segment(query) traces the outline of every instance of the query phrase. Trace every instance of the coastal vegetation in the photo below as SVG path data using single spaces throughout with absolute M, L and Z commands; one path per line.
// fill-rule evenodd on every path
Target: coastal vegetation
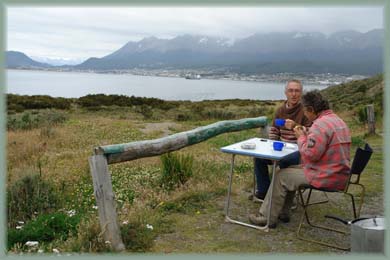
M 68 252 L 81 253 L 112 252 L 110 244 L 103 240 L 95 203 L 92 180 L 88 163 L 88 158 L 96 146 L 154 139 L 206 125 L 222 120 L 266 116 L 271 120 L 275 109 L 282 101 L 235 100 L 167 101 L 151 98 L 99 94 L 70 99 L 45 96 L 24 96 L 7 94 L 7 205 L 8 249 L 10 254 L 27 253 L 49 253 Z M 231 157 L 218 150 L 223 146 L 260 135 L 259 128 L 219 135 L 201 143 L 165 155 L 140 159 L 124 163 L 109 165 L 122 237 L 128 252 L 180 253 L 247 252 L 336 252 L 329 248 L 311 245 L 295 239 L 299 207 L 289 224 L 279 226 L 276 230 L 260 236 L 257 231 L 224 222 L 224 203 L 227 192 L 227 177 Z M 330 101 L 334 110 L 346 121 L 352 131 L 352 154 L 357 146 L 367 142 L 374 148 L 374 154 L 361 179 L 367 189 L 363 213 L 383 214 L 383 154 L 382 150 L 383 108 L 383 76 L 379 75 L 372 78 L 330 87 L 322 91 Z M 246 217 L 248 210 L 255 212 L 259 205 L 246 200 L 253 183 L 253 164 L 249 157 L 240 157 L 236 159 L 233 213 Z M 364 107 L 368 104 L 374 104 L 376 111 L 376 120 L 377 135 L 367 135 Z

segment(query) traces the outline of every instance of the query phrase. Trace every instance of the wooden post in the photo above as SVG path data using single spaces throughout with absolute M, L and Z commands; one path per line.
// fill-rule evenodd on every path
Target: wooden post
M 108 168 L 107 158 L 103 155 L 94 155 L 89 158 L 89 162 L 92 176 L 93 180 L 94 192 L 95 197 L 98 208 L 99 219 L 105 241 L 109 241 L 115 251 L 121 251 L 125 249 L 120 233 L 120 230 L 117 221 L 117 215 L 115 201 L 112 186 L 110 174 Z
M 368 105 L 367 106 L 367 114 L 368 132 L 370 134 L 375 134 L 375 122 L 374 105 L 372 104 Z

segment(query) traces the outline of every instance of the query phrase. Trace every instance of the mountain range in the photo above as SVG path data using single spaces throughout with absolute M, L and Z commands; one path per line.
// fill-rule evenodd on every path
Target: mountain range
M 48 68 L 52 66 L 50 64 L 38 62 L 32 59 L 25 54 L 21 52 L 13 51 L 7 51 L 6 54 L 6 67 L 9 68 L 22 68 L 20 67 L 29 68 Z
M 223 68 L 227 71 L 245 73 L 276 73 L 280 72 L 303 73 L 339 73 L 373 75 L 383 71 L 383 59 L 384 29 L 376 29 L 365 33 L 350 30 L 334 33 L 328 36 L 319 32 L 297 32 L 256 34 L 234 41 L 226 38 L 197 35 L 181 35 L 171 39 L 161 39 L 154 37 L 145 38 L 139 41 L 130 41 L 119 49 L 101 58 L 92 57 L 80 64 L 66 67 L 70 69 L 85 70 L 123 70 L 137 68 L 161 69 L 166 68 L 182 69 L 197 68 Z M 27 60 L 27 56 L 22 58 L 23 53 L 7 52 L 6 63 L 8 68 L 25 67 L 47 67 L 49 64 L 39 63 L 32 60 Z

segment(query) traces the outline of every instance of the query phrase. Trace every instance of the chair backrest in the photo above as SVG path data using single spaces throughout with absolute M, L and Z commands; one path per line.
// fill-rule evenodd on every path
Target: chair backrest
M 372 148 L 366 143 L 364 149 L 363 149 L 359 147 L 356 150 L 352 165 L 350 171 L 351 175 L 358 175 L 358 180 L 360 176 L 367 164 L 373 152 Z

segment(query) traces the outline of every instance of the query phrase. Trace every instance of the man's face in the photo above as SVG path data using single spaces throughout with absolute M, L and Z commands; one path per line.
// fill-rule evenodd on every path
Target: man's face
M 286 99 L 287 97 L 287 102 L 289 106 L 293 106 L 300 102 L 302 91 L 300 84 L 299 84 L 295 82 L 289 82 L 285 91 Z

